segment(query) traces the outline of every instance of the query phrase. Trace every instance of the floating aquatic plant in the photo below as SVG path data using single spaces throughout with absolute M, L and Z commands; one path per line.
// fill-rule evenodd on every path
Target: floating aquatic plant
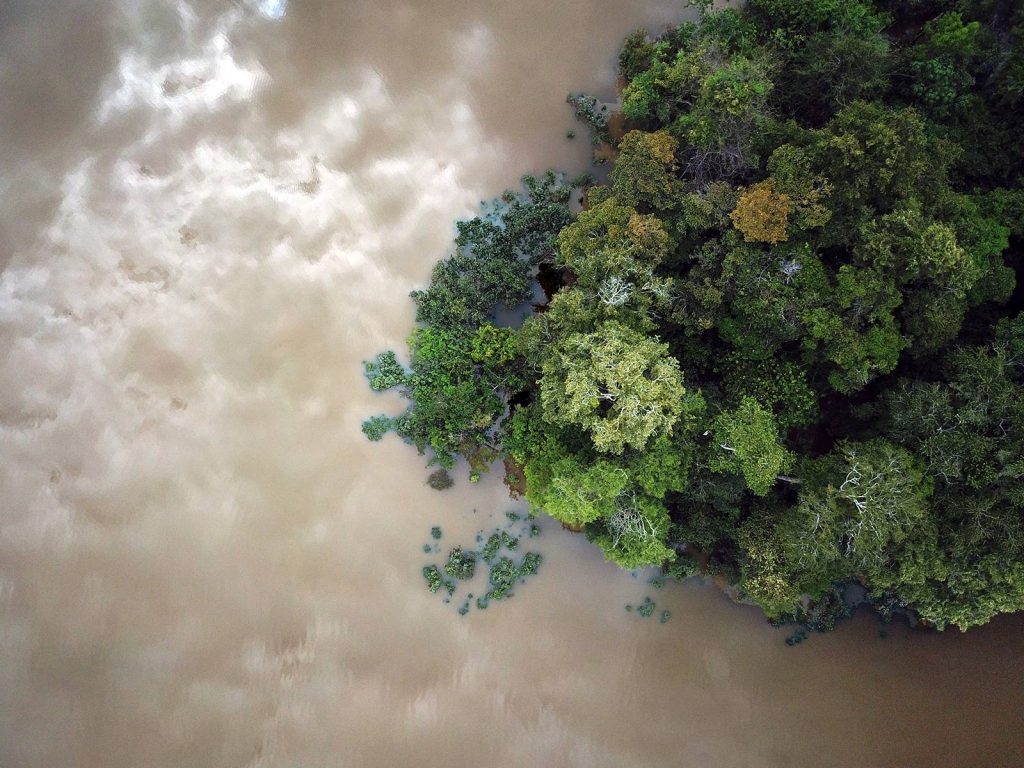
M 520 536 L 515 535 L 507 528 L 498 528 L 484 539 L 483 532 L 478 533 L 475 538 L 478 549 L 468 549 L 458 546 L 451 549 L 442 568 L 435 565 L 424 566 L 423 573 L 430 591 L 434 594 L 443 588 L 450 596 L 456 591 L 456 582 L 472 579 L 476 572 L 476 564 L 481 559 L 488 567 L 488 588 L 486 593 L 477 597 L 475 603 L 478 610 L 486 609 L 492 599 L 499 600 L 513 596 L 512 588 L 538 572 L 543 559 L 539 553 L 528 551 L 519 562 L 509 556 L 501 555 L 502 551 L 515 552 L 520 545 Z M 466 615 L 472 607 L 474 595 L 470 592 L 456 611 L 461 615 Z M 521 528 L 520 535 L 539 536 L 539 528 L 535 525 Z M 524 519 L 515 512 L 510 512 L 505 515 L 512 524 Z M 441 538 L 441 528 L 436 526 L 431 529 L 431 536 L 436 540 Z M 423 547 L 424 552 L 437 551 L 437 546 L 428 544 Z M 443 602 L 450 602 L 446 597 Z
M 472 578 L 474 574 L 477 556 L 476 552 L 462 550 L 462 547 L 455 547 L 449 554 L 448 559 L 444 567 L 444 571 L 450 576 L 458 580 L 467 580 Z
M 428 477 L 427 484 L 435 490 L 442 491 L 451 487 L 454 483 L 454 481 L 446 469 L 441 468 L 434 471 Z
M 649 596 L 644 598 L 644 602 L 639 606 L 637 608 L 637 613 L 646 618 L 652 616 L 656 608 L 656 604 Z

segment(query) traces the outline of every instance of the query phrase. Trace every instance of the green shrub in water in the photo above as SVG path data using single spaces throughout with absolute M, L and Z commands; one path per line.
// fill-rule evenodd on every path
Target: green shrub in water
M 455 483 L 447 471 L 444 468 L 433 471 L 428 478 L 427 483 L 433 490 L 442 491 L 448 489 Z
M 458 580 L 464 580 L 471 579 L 474 575 L 477 556 L 475 552 L 462 550 L 461 547 L 455 547 L 449 554 L 448 559 L 444 567 L 445 572 L 450 576 Z

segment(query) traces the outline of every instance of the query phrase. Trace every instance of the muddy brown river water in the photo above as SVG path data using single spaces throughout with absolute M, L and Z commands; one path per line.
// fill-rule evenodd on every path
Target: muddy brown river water
M 463 617 L 425 590 L 420 572 L 431 525 L 443 526 L 446 543 L 468 542 L 512 508 L 496 472 L 474 487 L 464 479 L 443 495 L 427 489 L 422 459 L 392 436 L 374 446 L 359 433 L 364 417 L 402 407 L 397 396 L 370 393 L 360 363 L 386 347 L 401 348 L 414 316 L 408 295 L 449 247 L 454 224 L 529 170 L 586 168 L 587 141 L 564 138 L 573 124 L 563 96 L 573 89 L 610 94 L 616 45 L 636 25 L 662 26 L 682 15 L 678 1 L 384 0 L 8 0 L 0 5 L 0 641 L 0 767 L 5 768 L 233 768 L 359 766 L 678 766 L 682 768 L 987 768 L 1024 765 L 1024 620 L 1006 616 L 966 635 L 891 628 L 886 639 L 868 616 L 793 648 L 752 609 L 733 605 L 712 587 L 695 582 L 655 590 L 606 562 L 580 538 L 542 521 L 543 568 L 511 601 Z M 622 610 L 647 595 L 674 615 L 666 625 Z

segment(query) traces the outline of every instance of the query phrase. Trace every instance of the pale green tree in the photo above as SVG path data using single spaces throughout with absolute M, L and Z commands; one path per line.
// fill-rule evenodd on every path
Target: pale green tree
M 738 408 L 721 413 L 716 419 L 713 428 L 714 444 L 710 466 L 711 470 L 719 472 L 736 472 L 742 474 L 748 487 L 756 495 L 763 496 L 767 494 L 780 474 L 788 470 L 793 460 L 793 455 L 783 447 L 780 441 L 775 416 L 750 397 L 743 397 Z
M 630 491 L 622 494 L 616 499 L 616 508 L 610 515 L 587 527 L 588 538 L 602 549 L 606 559 L 628 569 L 660 565 L 675 558 L 675 551 L 665 543 L 670 522 L 668 513 L 663 504 L 636 492 Z
M 670 432 L 681 418 L 695 414 L 704 406 L 702 396 L 686 391 L 677 360 L 669 355 L 667 345 L 616 322 L 607 322 L 591 333 L 571 335 L 559 341 L 542 367 L 541 398 L 545 418 L 555 424 L 580 427 L 588 432 L 596 449 L 604 453 L 621 454 L 626 448 L 643 449 L 652 438 Z
M 891 547 L 904 541 L 927 516 L 932 484 L 909 452 L 884 439 L 875 439 L 863 443 L 845 442 L 833 453 L 808 468 L 810 477 L 804 479 L 798 504 L 787 515 L 781 528 L 790 566 L 802 574 L 802 583 L 812 592 L 838 577 L 843 577 L 852 572 L 864 575 L 887 568 Z

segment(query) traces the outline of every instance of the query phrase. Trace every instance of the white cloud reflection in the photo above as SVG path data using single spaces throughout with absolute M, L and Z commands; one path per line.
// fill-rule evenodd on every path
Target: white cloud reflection
M 280 19 L 284 17 L 287 11 L 288 0 L 258 0 L 257 6 L 259 11 L 265 16 L 272 19 Z

